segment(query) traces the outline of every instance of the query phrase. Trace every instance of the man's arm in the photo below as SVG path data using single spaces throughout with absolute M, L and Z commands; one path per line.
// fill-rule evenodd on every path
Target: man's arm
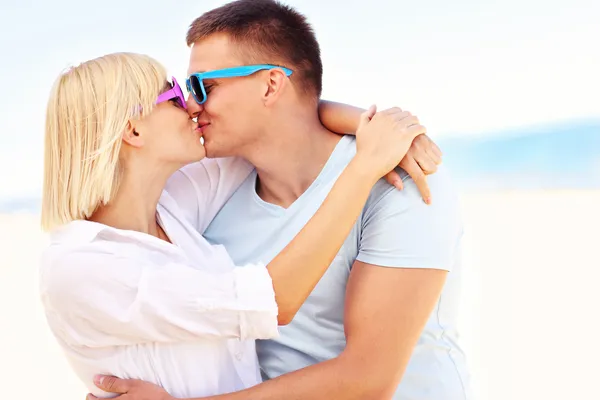
M 338 357 L 279 377 L 245 390 L 228 394 L 201 398 L 205 400 L 294 400 L 335 399 L 354 400 L 391 398 L 403 374 L 419 336 L 441 292 L 447 272 L 439 270 L 388 268 L 363 263 L 356 261 L 348 283 L 345 318 L 347 345 L 345 349 Z M 141 381 L 127 380 L 116 380 L 111 377 L 105 379 L 100 386 L 103 390 L 127 394 L 128 398 L 139 400 L 173 400 L 164 391 L 156 386 Z
M 231 394 L 211 397 L 210 400 L 235 400 L 254 399 L 258 400 L 295 399 L 299 400 L 318 399 L 381 399 L 390 398 L 396 390 L 420 334 L 440 294 L 447 275 L 446 270 L 386 268 L 356 261 L 348 283 L 345 319 L 347 342 L 345 350 L 336 358 L 281 376 L 249 389 Z
M 458 199 L 446 170 L 442 170 L 430 177 L 431 190 L 438 201 L 427 207 L 421 200 L 415 182 L 405 177 L 405 190 L 397 191 L 380 181 L 375 187 L 361 219 L 362 227 L 358 256 L 352 268 L 346 291 L 345 320 L 346 348 L 338 357 L 279 377 L 238 393 L 210 398 L 211 400 L 274 399 L 384 399 L 392 396 L 405 371 L 419 337 L 439 298 L 448 273 L 453 268 L 462 234 L 462 227 Z

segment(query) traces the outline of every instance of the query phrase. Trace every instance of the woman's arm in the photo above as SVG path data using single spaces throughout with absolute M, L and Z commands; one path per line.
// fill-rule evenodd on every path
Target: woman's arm
M 344 242 L 365 204 L 373 185 L 384 175 L 394 168 L 405 154 L 415 137 L 424 131 L 413 116 L 398 109 L 391 109 L 373 116 L 374 106 L 362 115 L 360 125 L 357 131 L 357 153 L 340 176 L 320 208 L 299 233 L 267 267 L 272 278 L 275 295 L 279 310 L 278 320 L 281 325 L 289 323 L 327 269 Z
M 346 104 L 325 100 L 320 100 L 318 108 L 319 117 L 322 124 L 330 131 L 340 134 L 349 134 L 354 135 L 359 124 L 361 114 L 366 111 L 364 109 Z
M 233 267 L 232 262 L 224 252 L 206 260 L 198 260 L 200 268 L 176 262 L 162 263 L 154 258 L 133 259 L 104 253 L 76 252 L 60 253 L 44 273 L 44 302 L 50 315 L 57 315 L 63 340 L 75 346 L 97 347 L 145 342 L 172 342 L 193 340 L 198 337 L 214 337 L 267 338 L 276 335 L 276 320 L 280 325 L 289 323 L 322 276 L 341 247 L 360 213 L 376 181 L 395 166 L 408 149 L 412 140 L 425 128 L 414 124 L 416 118 L 393 108 L 371 117 L 374 111 L 364 115 L 357 133 L 357 153 L 340 176 L 320 208 L 293 240 L 265 268 L 260 266 Z M 222 273 L 208 273 L 201 270 L 201 262 L 221 263 Z
M 275 302 L 271 279 L 264 265 L 250 265 L 236 268 L 222 247 L 221 254 L 216 253 L 209 259 L 197 260 L 198 266 L 175 260 L 168 262 L 158 259 L 162 255 L 144 254 L 143 248 L 137 256 L 110 253 L 92 243 L 82 250 L 66 250 L 55 256 L 47 257 L 41 276 L 41 294 L 47 317 L 54 333 L 71 346 L 93 348 L 154 342 L 171 343 L 195 341 L 199 338 L 238 338 L 242 339 L 271 338 L 277 335 L 277 306 Z M 205 272 L 201 265 L 209 260 L 220 273 Z
M 346 238 L 365 203 L 372 187 L 382 173 L 376 166 L 374 154 L 368 155 L 362 151 L 350 162 L 317 212 L 286 248 L 265 267 L 260 265 L 235 267 L 229 256 L 222 247 L 217 247 L 211 257 L 194 260 L 195 265 L 177 261 L 167 262 L 141 254 L 135 257 L 96 251 L 92 242 L 89 249 L 62 252 L 55 257 L 48 258 L 42 276 L 42 300 L 54 332 L 65 342 L 75 347 L 83 346 L 92 348 L 154 342 L 188 342 L 199 338 L 234 337 L 242 339 L 265 339 L 277 336 L 277 325 L 289 323 L 328 267 Z M 206 272 L 202 267 L 210 261 L 211 271 L 223 271 L 218 273 Z
M 190 264 L 179 261 L 165 262 L 145 256 L 133 257 L 92 250 L 65 252 L 51 260 L 43 274 L 43 302 L 55 331 L 67 343 L 75 347 L 85 346 L 90 348 L 153 342 L 184 342 L 196 340 L 200 337 L 236 337 L 242 339 L 265 339 L 277 336 L 277 326 L 289 323 L 309 294 L 325 272 L 349 233 L 379 175 L 369 158 L 356 155 L 340 176 L 319 210 L 286 248 L 267 265 L 235 266 L 223 247 L 216 247 L 214 255 L 205 259 L 196 259 Z M 218 273 L 206 272 L 202 267 L 210 261 L 211 271 L 223 271 Z
M 267 267 L 271 276 L 279 309 L 280 322 L 289 322 L 297 310 L 319 280 L 343 243 L 355 220 L 361 211 L 373 185 L 381 176 L 394 167 L 407 150 L 415 135 L 419 135 L 424 128 L 414 124 L 415 118 L 404 113 L 394 109 L 378 114 L 367 123 L 368 115 L 363 118 L 357 136 L 357 154 L 338 179 L 321 207 L 297 236 Z M 141 381 L 109 379 L 98 377 L 96 384 L 104 390 L 115 393 L 127 393 L 128 398 L 145 399 L 173 398 L 158 387 Z M 365 124 L 368 129 L 362 129 Z

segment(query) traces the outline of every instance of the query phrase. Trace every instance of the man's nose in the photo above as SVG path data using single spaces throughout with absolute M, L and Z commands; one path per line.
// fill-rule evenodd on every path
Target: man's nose
M 193 95 L 189 94 L 186 101 L 187 111 L 191 118 L 196 118 L 203 110 L 203 106 L 197 103 L 193 97 Z

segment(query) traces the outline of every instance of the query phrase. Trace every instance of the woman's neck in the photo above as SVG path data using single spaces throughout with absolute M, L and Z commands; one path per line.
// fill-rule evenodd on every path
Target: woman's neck
M 124 169 L 123 176 L 116 195 L 109 204 L 100 206 L 89 219 L 118 229 L 137 231 L 167 240 L 164 233 L 157 223 L 156 212 L 159 200 L 171 172 L 158 168 L 137 168 L 130 166 Z

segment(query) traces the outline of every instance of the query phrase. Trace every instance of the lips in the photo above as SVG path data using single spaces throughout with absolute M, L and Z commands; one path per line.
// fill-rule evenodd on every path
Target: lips
M 202 132 L 210 123 L 206 121 L 198 121 L 198 125 L 197 130 L 201 131 Z
M 204 144 L 204 130 L 210 123 L 202 121 L 200 121 L 197 126 L 196 128 L 196 132 L 198 132 L 200 137 L 200 142 L 203 146 Z

